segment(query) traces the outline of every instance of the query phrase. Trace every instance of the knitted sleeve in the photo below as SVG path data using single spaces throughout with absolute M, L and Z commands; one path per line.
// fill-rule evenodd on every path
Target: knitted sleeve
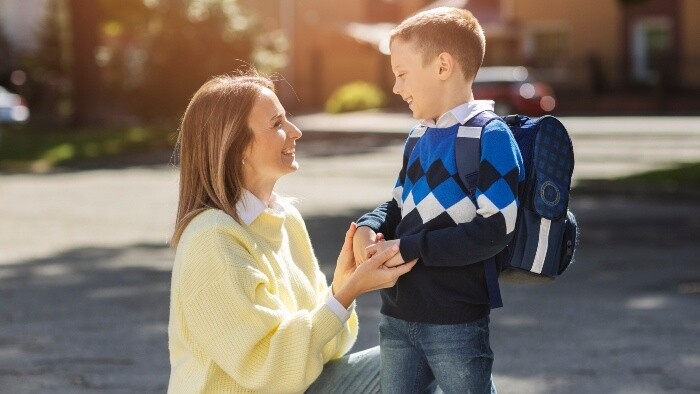
M 432 266 L 455 266 L 471 264 L 482 261 L 494 256 L 504 248 L 511 239 L 517 218 L 518 198 L 518 185 L 525 177 L 522 157 L 512 134 L 504 122 L 492 121 L 484 128 L 481 140 L 481 153 L 476 194 L 477 210 L 473 220 L 453 227 L 432 230 L 424 229 L 418 233 L 401 237 L 400 250 L 402 257 L 407 261 L 420 257 L 425 265 Z
M 414 128 L 405 142 L 402 166 L 396 181 L 392 194 L 392 199 L 386 202 L 381 204 L 372 211 L 361 216 L 356 222 L 358 226 L 366 226 L 377 232 L 383 233 L 386 239 L 395 239 L 395 231 L 402 218 L 402 197 L 409 155 L 418 138 L 411 138 L 415 128 Z
M 297 264 L 304 264 L 303 268 L 309 278 L 313 278 L 316 290 L 319 295 L 318 303 L 324 303 L 331 297 L 333 297 L 332 290 L 328 283 L 325 275 L 320 268 L 312 247 L 311 241 L 304 221 L 300 213 L 292 206 L 286 208 L 290 214 L 289 226 L 288 230 L 293 241 L 303 243 L 298 249 L 301 251 L 309 252 L 307 256 L 303 256 Z M 345 323 L 342 330 L 331 340 L 326 345 L 323 350 L 324 359 L 336 359 L 341 357 L 350 350 L 357 338 L 359 325 L 358 318 L 355 308 L 356 304 L 354 301 L 349 308 L 350 313 L 350 317 Z
M 289 310 L 283 303 L 278 293 L 281 289 L 276 288 L 262 270 L 256 267 L 250 251 L 234 241 L 236 234 L 228 233 L 226 229 L 217 228 L 207 231 L 192 240 L 187 252 L 188 258 L 197 259 L 198 270 L 211 278 L 183 296 L 184 325 L 203 352 L 239 384 L 251 390 L 266 392 L 302 392 L 319 376 L 328 357 L 324 357 L 324 347 L 344 329 L 339 320 L 325 304 L 320 302 L 314 310 Z

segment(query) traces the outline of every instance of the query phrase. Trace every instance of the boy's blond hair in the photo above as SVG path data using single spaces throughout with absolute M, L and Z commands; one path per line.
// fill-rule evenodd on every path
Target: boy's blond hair
M 483 61 L 485 50 L 485 37 L 482 29 L 478 21 L 469 10 L 449 7 L 439 7 L 421 12 L 406 19 L 390 33 L 390 42 L 400 39 L 405 42 L 412 42 L 416 44 L 423 57 L 423 64 L 427 64 L 443 52 L 447 52 L 455 58 L 461 67 L 463 74 L 467 81 L 472 81 Z

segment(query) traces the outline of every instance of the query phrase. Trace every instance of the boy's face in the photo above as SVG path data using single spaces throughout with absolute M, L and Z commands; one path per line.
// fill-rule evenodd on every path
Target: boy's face
M 442 114 L 440 106 L 441 101 L 442 85 L 439 76 L 439 66 L 437 57 L 427 64 L 423 65 L 423 57 L 416 45 L 411 42 L 400 39 L 394 39 L 390 47 L 392 72 L 395 76 L 395 83 L 393 87 L 393 92 L 401 96 L 408 104 L 415 119 L 436 119 Z

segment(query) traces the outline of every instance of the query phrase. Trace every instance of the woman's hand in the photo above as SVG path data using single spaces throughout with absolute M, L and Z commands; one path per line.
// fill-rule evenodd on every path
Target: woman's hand
M 366 248 L 366 254 L 370 256 L 379 253 L 384 250 L 388 248 L 397 247 L 400 249 L 400 239 L 385 241 L 376 243 L 371 245 Z M 398 253 L 392 257 L 385 262 L 385 266 L 390 267 L 395 267 L 401 265 L 405 263 L 400 253 Z
M 346 234 L 343 246 L 339 255 L 334 275 L 333 292 L 336 298 L 347 309 L 357 296 L 370 291 L 393 286 L 399 277 L 412 269 L 417 260 L 412 261 L 395 267 L 388 267 L 383 264 L 398 253 L 398 245 L 382 249 L 375 254 L 364 263 L 359 266 L 355 264 L 353 249 L 353 237 L 357 229 L 356 223 L 352 223 Z
M 352 243 L 356 265 L 359 265 L 363 263 L 373 255 L 367 254 L 367 247 L 376 243 L 384 240 L 383 233 L 376 233 L 368 227 L 362 226 L 364 227 L 357 228 L 353 234 Z

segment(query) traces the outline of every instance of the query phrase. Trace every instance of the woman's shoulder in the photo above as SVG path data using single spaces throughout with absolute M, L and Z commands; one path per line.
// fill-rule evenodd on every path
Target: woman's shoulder
M 182 265 L 186 271 L 188 267 L 198 270 L 209 270 L 213 272 L 223 272 L 230 268 L 241 267 L 248 267 L 253 252 L 256 248 L 256 242 L 245 226 L 240 224 L 225 212 L 215 209 L 208 209 L 196 215 L 185 229 L 176 248 L 175 257 L 176 265 Z
M 224 234 L 228 238 L 245 238 L 247 233 L 244 227 L 231 216 L 222 210 L 214 209 L 207 209 L 196 215 L 187 225 L 182 235 L 178 247 L 179 250 L 180 246 L 187 247 L 193 245 L 195 238 L 200 243 L 207 240 L 214 242 L 219 240 Z
M 301 214 L 296 206 L 299 201 L 297 198 L 287 196 L 277 195 L 276 193 L 275 198 L 276 203 L 282 207 L 284 211 L 287 216 L 291 216 L 298 219 L 301 219 Z

